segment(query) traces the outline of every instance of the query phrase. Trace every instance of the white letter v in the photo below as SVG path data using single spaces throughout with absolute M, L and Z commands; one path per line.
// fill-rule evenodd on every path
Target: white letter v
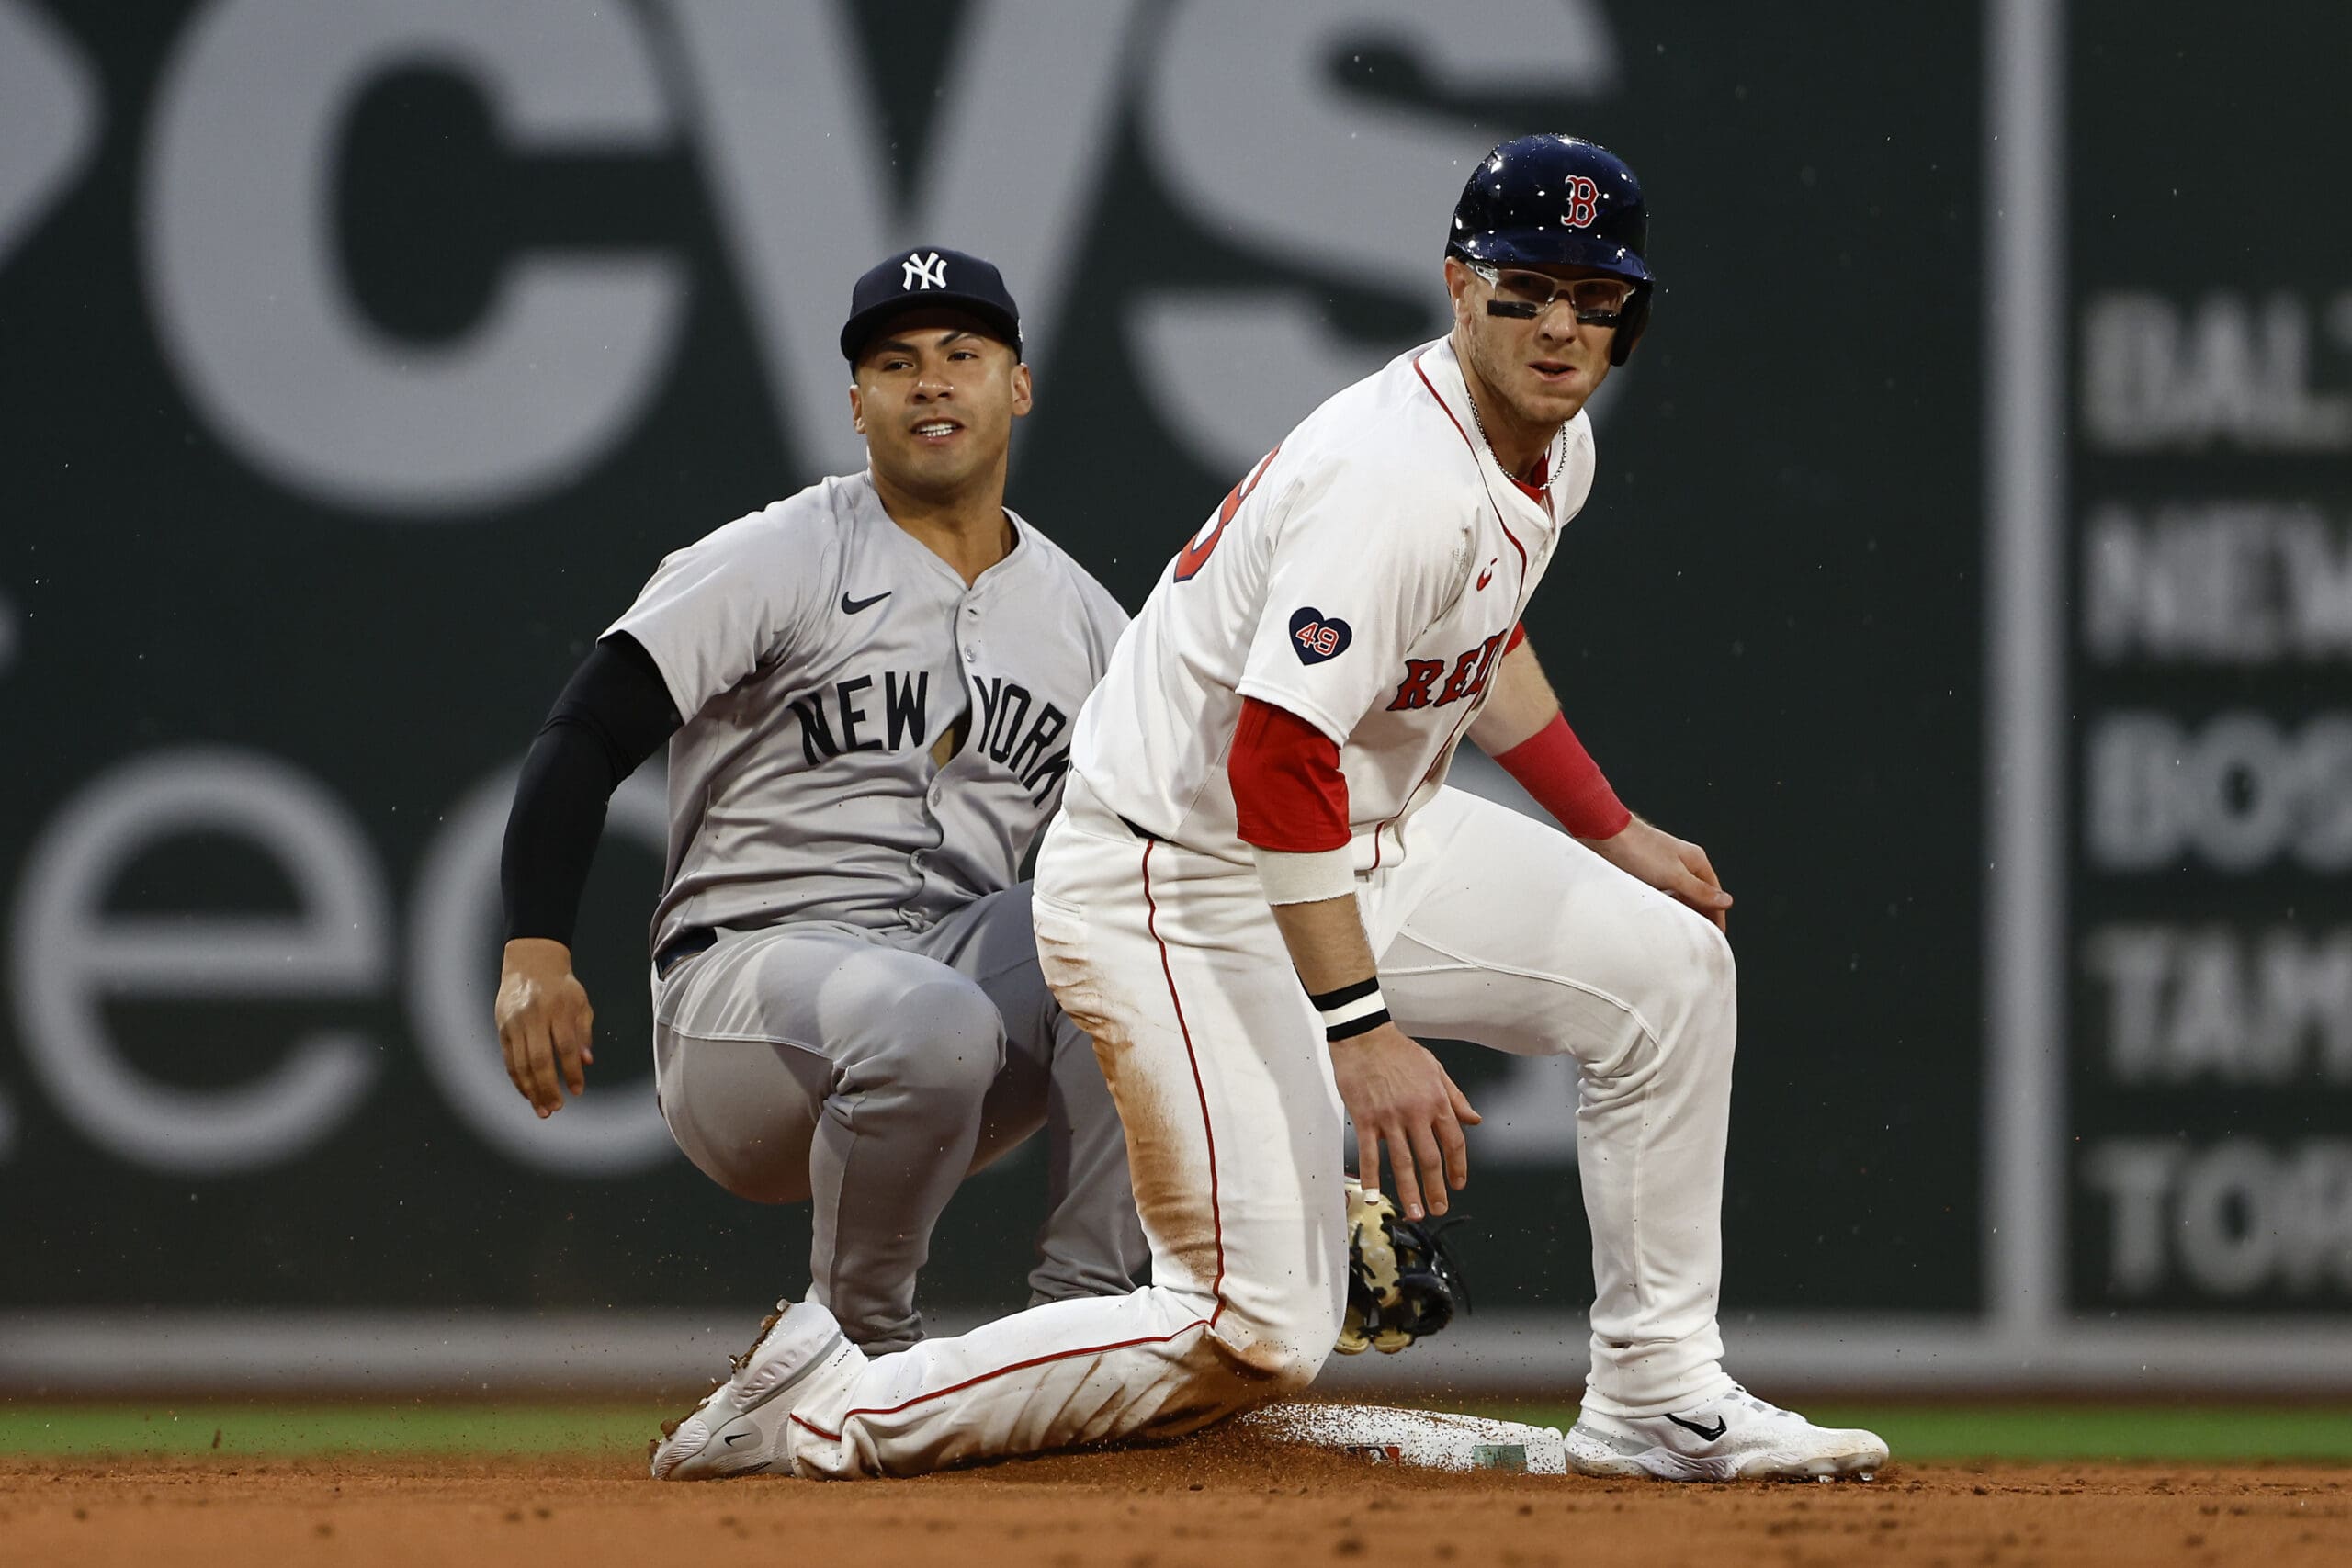
M 759 341 L 787 449 L 806 472 L 861 469 L 865 455 L 850 424 L 837 339 L 854 277 L 899 246 L 919 243 L 965 249 L 998 265 L 1022 310 L 1027 359 L 1046 360 L 1086 209 L 1115 137 L 1122 62 L 1136 0 L 1052 6 L 974 0 L 956 62 L 948 68 L 928 167 L 919 173 L 910 211 L 894 211 L 894 180 L 879 148 L 882 133 L 846 17 L 838 4 L 775 4 L 773 0 L 671 0 L 695 85 L 705 166 Z

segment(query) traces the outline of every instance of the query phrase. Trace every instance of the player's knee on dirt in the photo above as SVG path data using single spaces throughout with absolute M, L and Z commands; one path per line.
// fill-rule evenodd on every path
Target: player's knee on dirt
M 1291 1335 L 1273 1337 L 1243 1334 L 1223 1320 L 1215 1333 L 1225 1358 L 1238 1375 L 1233 1406 L 1237 1410 L 1262 1402 L 1296 1394 L 1310 1387 L 1330 1354 L 1340 1327 L 1336 1323 L 1310 1342 Z
M 1249 1397 L 1278 1398 L 1300 1392 L 1311 1384 L 1332 1352 L 1342 1325 L 1345 1304 L 1339 1290 L 1319 1286 L 1302 1290 L 1285 1282 L 1307 1273 L 1284 1270 L 1285 1281 L 1250 1282 L 1227 1279 L 1223 1294 L 1224 1305 L 1211 1332 L 1226 1356 L 1242 1371 L 1254 1391 Z M 1337 1246 L 1343 1254 L 1346 1243 L 1342 1233 Z M 1344 1266 L 1344 1256 L 1334 1258 L 1334 1267 Z

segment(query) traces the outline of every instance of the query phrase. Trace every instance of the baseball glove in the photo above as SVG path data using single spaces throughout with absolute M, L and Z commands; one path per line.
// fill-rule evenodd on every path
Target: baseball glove
M 1385 1195 L 1366 1192 L 1352 1179 L 1347 1182 L 1350 1242 L 1350 1271 L 1345 1322 L 1335 1347 L 1340 1354 L 1358 1354 L 1369 1348 L 1391 1354 L 1447 1326 L 1458 1303 L 1465 1313 L 1470 1305 L 1453 1258 L 1442 1236 L 1449 1221 L 1407 1222 Z

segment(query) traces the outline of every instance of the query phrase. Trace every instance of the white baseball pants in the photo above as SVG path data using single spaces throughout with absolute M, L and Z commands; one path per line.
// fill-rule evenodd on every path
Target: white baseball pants
M 1038 860 L 1034 909 L 1043 969 L 1066 1010 L 1091 1032 L 1125 1126 L 1135 1195 L 1154 1258 L 1154 1284 L 1125 1297 L 1053 1303 L 869 1362 L 852 1384 L 796 1413 L 794 1462 L 800 1474 L 911 1474 L 963 1460 L 1184 1431 L 1308 1384 L 1333 1347 L 1344 1307 L 1343 1118 L 1324 1040 L 1251 870 L 1133 835 L 1075 779 Z M 1449 788 L 1407 825 L 1408 861 L 1360 881 L 1360 897 L 1391 1011 L 1407 1032 L 1576 1058 L 1580 1179 L 1595 1247 L 1589 1407 L 1621 1415 L 1652 1415 L 1702 1402 L 1729 1383 L 1719 1365 L 1720 1213 L 1735 1025 L 1730 948 L 1711 924 L 1546 826 Z M 1469 1130 L 1474 1192 L 1478 1133 Z

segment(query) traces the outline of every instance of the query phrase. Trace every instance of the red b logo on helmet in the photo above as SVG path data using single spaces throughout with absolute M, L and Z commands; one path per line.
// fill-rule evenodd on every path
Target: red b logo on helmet
M 1595 220 L 1600 192 L 1596 184 L 1590 177 L 1577 175 L 1570 177 L 1566 193 L 1566 209 L 1563 216 L 1564 225 L 1575 228 L 1587 228 Z

